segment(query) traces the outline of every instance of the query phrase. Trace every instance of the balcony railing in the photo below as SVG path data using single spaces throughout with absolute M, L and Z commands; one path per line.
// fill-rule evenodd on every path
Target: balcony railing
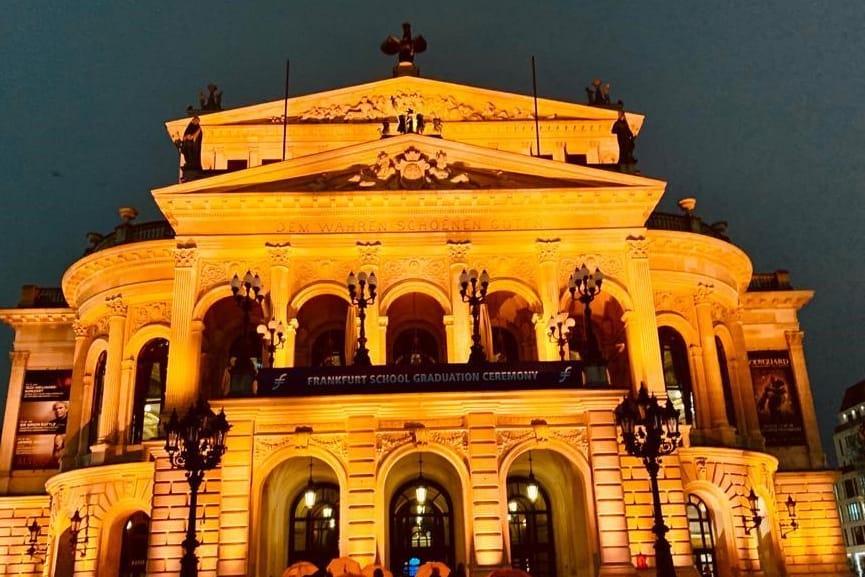
M 167 221 L 153 221 L 139 224 L 124 223 L 115 227 L 114 231 L 104 236 L 97 233 L 88 233 L 88 240 L 93 244 L 85 250 L 85 255 L 93 253 L 111 247 L 130 243 L 155 240 L 174 239 L 176 234 Z
M 653 212 L 649 217 L 646 225 L 648 229 L 690 232 L 708 236 L 729 242 L 730 240 L 726 233 L 727 223 L 722 221 L 710 224 L 705 223 L 702 219 L 696 216 L 688 214 L 677 214 L 657 212 Z

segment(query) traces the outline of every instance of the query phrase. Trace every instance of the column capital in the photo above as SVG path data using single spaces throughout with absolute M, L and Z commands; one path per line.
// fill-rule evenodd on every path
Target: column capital
M 271 266 L 274 267 L 279 266 L 284 267 L 288 267 L 290 263 L 291 252 L 292 248 L 289 242 L 280 243 L 266 242 L 265 247 L 268 254 Z
M 29 358 L 30 354 L 30 350 L 14 350 L 9 352 L 9 356 L 11 363 L 15 364 L 18 363 L 25 363 Z
M 119 316 L 126 317 L 128 310 L 128 305 L 123 301 L 122 294 L 118 293 L 118 294 L 109 296 L 105 298 L 106 304 L 110 312 L 110 316 Z
M 629 236 L 625 239 L 628 245 L 629 256 L 632 258 L 648 258 L 649 240 L 642 236 Z
M 550 262 L 556 263 L 559 257 L 560 239 L 561 238 L 545 239 L 538 238 L 535 245 L 539 264 Z
M 193 240 L 182 242 L 177 242 L 174 250 L 175 268 L 191 268 L 196 265 L 198 253 L 197 245 Z
M 803 345 L 804 336 L 804 332 L 800 330 L 790 330 L 785 332 L 785 337 L 788 347 L 792 348 L 796 347 L 801 348 Z
M 694 302 L 696 306 L 711 304 L 711 297 L 714 292 L 714 284 L 699 282 L 696 290 L 693 296 Z
M 453 264 L 465 264 L 468 253 L 471 248 L 471 241 L 467 240 L 460 241 L 454 240 L 448 240 L 447 245 L 449 253 L 450 263 Z
M 72 329 L 75 335 L 75 339 L 82 339 L 87 337 L 90 333 L 92 327 L 83 323 L 77 320 L 72 323 Z

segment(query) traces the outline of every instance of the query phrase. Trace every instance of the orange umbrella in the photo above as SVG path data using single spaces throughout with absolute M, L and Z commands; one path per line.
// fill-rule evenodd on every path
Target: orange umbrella
M 486 577 L 531 577 L 529 573 L 519 569 L 509 568 L 501 568 L 491 571 Z
M 362 569 L 362 573 L 363 577 L 373 577 L 374 573 L 376 569 L 381 569 L 383 573 L 384 577 L 393 577 L 392 572 L 386 569 L 382 565 L 373 563 L 368 565 Z
M 451 571 L 444 563 L 435 561 L 433 562 L 428 562 L 424 563 L 418 567 L 415 577 L 430 577 L 433 572 L 433 568 L 438 569 L 438 573 L 440 577 L 448 577 Z
M 317 566 L 312 563 L 305 561 L 300 561 L 289 566 L 283 573 L 282 577 L 304 577 L 315 574 L 319 570 Z
M 359 563 L 350 557 L 340 557 L 332 560 L 327 566 L 327 570 L 335 577 L 339 577 L 345 575 L 352 575 L 359 576 L 361 573 L 361 569 Z

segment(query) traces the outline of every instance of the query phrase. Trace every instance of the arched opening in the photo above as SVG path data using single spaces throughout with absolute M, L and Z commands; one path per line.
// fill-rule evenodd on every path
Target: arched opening
M 161 337 L 149 341 L 144 345 L 137 356 L 135 390 L 130 431 L 130 444 L 136 444 L 160 437 L 159 420 L 165 400 L 166 375 L 169 349 L 169 342 Z
M 631 371 L 624 323 L 622 319 L 624 312 L 619 302 L 609 294 L 601 292 L 590 305 L 592 328 L 592 335 L 596 341 L 597 347 L 606 365 L 609 382 L 616 386 L 631 386 Z M 574 318 L 575 324 L 568 336 L 568 343 L 571 359 L 584 359 L 589 346 L 585 315 L 585 305 L 573 298 L 567 310 L 570 317 Z
M 72 577 L 75 571 L 75 564 L 77 552 L 75 545 L 73 544 L 71 531 L 69 527 L 60 534 L 56 542 L 55 549 L 55 563 L 53 575 L 56 577 Z
M 141 577 L 146 575 L 146 568 L 150 522 L 150 518 L 146 513 L 139 511 L 129 517 L 124 524 L 121 537 L 120 552 L 120 559 L 118 577 Z
M 535 577 L 556 577 L 553 520 L 546 489 L 532 477 L 509 477 L 507 483 L 509 536 L 511 545 L 511 567 L 525 571 Z M 529 491 L 533 484 L 536 488 L 536 493 Z
M 88 447 L 95 445 L 98 439 L 98 425 L 104 391 L 105 375 L 107 363 L 107 351 L 102 351 L 98 358 L 94 369 L 93 378 L 93 389 L 91 401 L 90 418 L 87 424 L 87 431 Z
M 227 396 L 246 396 L 253 393 L 255 378 L 261 365 L 262 353 L 262 341 L 255 328 L 264 320 L 263 312 L 259 304 L 253 304 L 246 319 L 244 311 L 232 297 L 226 297 L 214 303 L 204 316 L 203 324 L 200 391 L 208 398 L 219 398 Z
M 729 425 L 733 427 L 737 426 L 735 407 L 733 398 L 733 394 L 726 354 L 722 340 L 717 336 L 715 336 L 715 341 L 723 391 L 727 420 Z
M 687 347 L 684 340 L 676 330 L 667 326 L 661 326 L 658 330 L 661 358 L 664 374 L 665 387 L 668 397 L 679 412 L 680 420 L 689 425 L 693 425 L 695 421 L 693 392 L 688 357 Z
M 354 334 L 353 327 L 346 327 L 354 318 L 349 318 L 349 306 L 347 301 L 334 295 L 319 295 L 304 303 L 297 315 L 298 327 L 295 346 L 295 367 L 345 366 L 348 361 L 346 335 Z
M 713 525 L 709 510 L 704 501 L 695 495 L 689 495 L 686 508 L 694 565 L 701 577 L 717 577 L 718 572 Z
M 419 365 L 436 363 L 446 358 L 446 337 L 443 320 L 444 312 L 439 303 L 433 298 L 422 293 L 416 292 L 399 296 L 387 309 L 388 321 L 386 343 L 389 364 L 414 364 Z
M 332 559 L 339 557 L 339 487 L 332 483 L 318 483 L 298 493 L 292 503 L 289 523 L 288 558 L 291 564 L 301 561 L 306 561 L 323 568 Z
M 419 565 L 432 561 L 442 562 L 448 566 L 454 566 L 455 553 L 453 508 L 450 497 L 443 487 L 432 480 L 420 477 L 403 484 L 392 497 L 389 510 L 391 543 L 391 570 L 395 576 L 413 577 Z
M 527 301 L 521 295 L 508 291 L 496 291 L 488 294 L 485 301 L 491 327 L 491 336 L 492 340 L 490 348 L 485 347 L 489 359 L 498 362 L 509 362 L 536 361 L 538 357 L 537 350 L 537 341 L 532 317 L 535 312 Z

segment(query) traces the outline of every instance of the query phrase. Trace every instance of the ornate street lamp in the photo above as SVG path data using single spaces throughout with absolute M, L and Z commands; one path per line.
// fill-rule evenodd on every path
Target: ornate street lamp
M 539 487 L 535 479 L 533 472 L 532 454 L 529 450 L 529 463 L 530 469 L 527 487 L 526 488 L 526 494 L 529 500 L 533 503 L 535 503 L 539 496 Z
M 366 347 L 365 323 L 367 306 L 375 303 L 377 284 L 377 279 L 374 272 L 367 276 L 366 272 L 360 271 L 356 277 L 352 271 L 347 278 L 347 285 L 351 304 L 358 307 L 358 315 L 360 323 L 359 330 L 358 344 L 353 363 L 359 366 L 372 366 L 369 351 Z
M 746 535 L 748 535 L 754 530 L 759 527 L 762 522 L 763 518 L 760 514 L 759 505 L 759 498 L 751 487 L 747 498 L 749 505 L 750 519 L 747 515 L 743 516 L 743 521 Z
M 569 317 L 567 312 L 562 312 L 550 318 L 548 322 L 548 334 L 550 341 L 558 346 L 560 359 L 561 361 L 565 361 L 565 346 L 568 342 L 567 337 L 571 328 L 575 326 L 575 320 Z
M 173 409 L 170 420 L 165 426 L 166 438 L 165 447 L 172 468 L 186 470 L 186 478 L 190 488 L 190 496 L 186 536 L 183 542 L 184 554 L 181 560 L 181 568 L 180 577 L 196 577 L 198 573 L 198 559 L 195 552 L 200 543 L 196 536 L 196 517 L 198 492 L 206 471 L 211 470 L 218 466 L 226 450 L 225 437 L 231 426 L 227 421 L 223 410 L 218 414 L 214 413 L 206 400 L 200 398 L 181 419 Z
M 599 348 L 593 329 L 590 304 L 600 292 L 604 276 L 597 267 L 592 274 L 584 263 L 569 276 L 568 287 L 572 297 L 578 299 L 584 306 L 584 311 L 586 346 L 583 352 L 583 360 L 585 368 L 587 385 L 603 385 L 607 383 L 605 362 Z
M 313 467 L 313 463 L 312 458 L 310 458 L 309 465 L 309 475 L 308 479 L 307 488 L 304 494 L 304 502 L 307 508 L 310 509 L 315 505 L 316 501 L 316 494 L 312 471 Z
M 35 517 L 32 522 L 27 527 L 29 538 L 27 541 L 28 547 L 26 551 L 31 560 L 46 554 L 47 545 L 39 543 L 42 531 L 42 529 Z M 39 563 L 43 562 L 45 560 L 40 558 Z
M 788 535 L 794 532 L 798 529 L 799 525 L 797 518 L 797 512 L 796 510 L 797 504 L 791 495 L 789 495 L 785 503 L 789 522 L 788 524 L 781 524 L 782 534 L 782 538 L 786 539 Z
M 656 573 L 657 577 L 675 577 L 676 575 L 671 553 L 671 547 L 665 536 L 669 529 L 665 524 L 662 513 L 658 483 L 658 474 L 662 457 L 673 453 L 678 446 L 680 435 L 678 428 L 678 412 L 668 398 L 665 406 L 661 406 L 654 395 L 649 395 L 644 382 L 638 394 L 629 393 L 614 410 L 617 425 L 621 429 L 624 445 L 630 455 L 641 458 L 650 476 L 653 501 L 655 543 Z
M 70 518 L 70 545 L 74 554 L 79 553 L 82 558 L 86 556 L 86 549 L 88 541 L 89 519 L 88 515 L 82 516 L 77 509 Z M 82 521 L 85 521 L 84 534 L 83 538 L 79 537 L 81 530 Z M 79 544 L 83 546 L 79 552 L 78 548 Z
M 252 382 L 257 371 L 256 367 L 252 366 L 251 357 L 259 357 L 260 351 L 252 351 L 250 345 L 250 317 L 253 306 L 260 306 L 264 298 L 262 282 L 258 274 L 253 275 L 248 269 L 242 280 L 235 274 L 231 280 L 230 285 L 235 302 L 241 307 L 243 314 L 242 339 L 238 357 L 230 368 L 231 384 L 229 394 L 242 395 L 252 394 Z
M 274 357 L 275 351 L 283 348 L 285 343 L 285 335 L 286 331 L 285 326 L 282 322 L 272 319 L 266 324 L 263 323 L 258 325 L 257 332 L 265 342 L 265 346 L 268 353 L 268 366 L 273 367 Z
M 472 343 L 470 355 L 468 360 L 468 364 L 479 364 L 488 361 L 481 343 L 480 328 L 480 307 L 485 300 L 490 279 L 488 273 L 484 269 L 479 276 L 477 270 L 473 269 L 467 272 L 464 268 L 460 276 L 460 294 L 463 301 L 469 304 L 471 314 L 473 322 Z

